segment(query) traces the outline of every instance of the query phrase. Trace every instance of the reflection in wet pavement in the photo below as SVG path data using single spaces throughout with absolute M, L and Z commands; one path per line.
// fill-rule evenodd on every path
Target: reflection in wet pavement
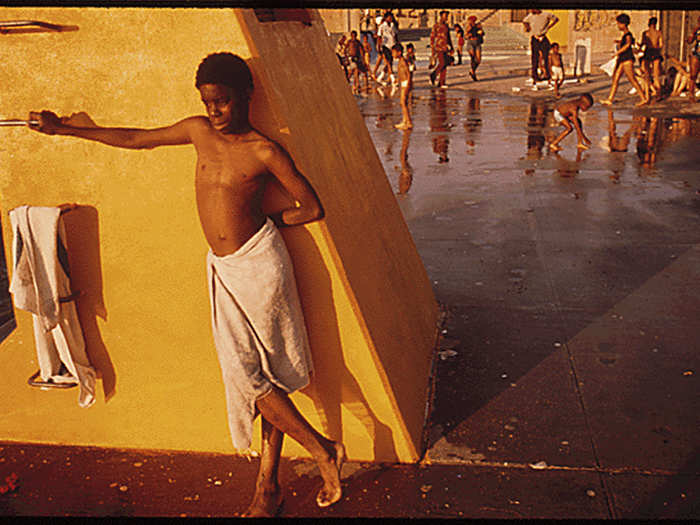
M 637 188 L 652 179 L 658 181 L 669 194 L 689 188 L 700 189 L 700 180 L 694 168 L 700 154 L 700 120 L 683 117 L 662 118 L 634 115 L 628 110 L 612 111 L 597 105 L 581 115 L 584 129 L 593 142 L 590 150 L 577 152 L 574 132 L 562 142 L 563 152 L 550 153 L 545 146 L 561 131 L 552 117 L 553 101 L 529 101 L 479 93 L 433 90 L 416 91 L 413 95 L 412 113 L 415 123 L 414 129 L 404 133 L 392 127 L 401 120 L 398 99 L 373 97 L 358 98 L 358 103 L 394 191 L 401 194 L 400 204 L 407 220 L 440 209 L 450 208 L 479 195 L 484 184 L 494 186 L 519 185 L 522 177 L 557 175 L 564 178 L 575 178 L 597 184 L 621 184 Z
M 585 134 L 593 141 L 589 150 L 578 150 L 575 132 L 565 138 L 556 154 L 545 146 L 561 132 L 552 115 L 553 100 L 534 101 L 483 92 L 419 89 L 413 94 L 413 131 L 401 132 L 392 127 L 402 119 L 397 99 L 358 98 L 357 102 L 440 303 L 448 309 L 447 335 L 454 343 L 438 362 L 434 411 L 431 416 L 431 447 L 445 435 L 448 443 L 480 451 L 491 460 L 510 460 L 543 453 L 536 445 L 552 440 L 548 425 L 540 425 L 541 413 L 512 413 L 498 404 L 532 372 L 543 373 L 542 390 L 532 393 L 560 406 L 551 412 L 566 422 L 567 431 L 574 435 L 580 406 L 548 391 L 547 384 L 568 393 L 569 362 L 555 351 L 652 278 L 666 271 L 669 264 L 700 241 L 700 169 L 700 119 L 652 117 L 626 109 L 610 110 L 597 104 L 581 115 Z M 531 433 L 513 434 L 502 443 L 497 427 L 508 415 L 530 423 Z M 552 441 L 552 464 L 571 464 L 591 462 L 583 445 L 579 454 L 564 457 Z M 563 373 L 541 371 L 540 363 L 556 360 Z M 659 316 L 641 309 L 639 315 Z

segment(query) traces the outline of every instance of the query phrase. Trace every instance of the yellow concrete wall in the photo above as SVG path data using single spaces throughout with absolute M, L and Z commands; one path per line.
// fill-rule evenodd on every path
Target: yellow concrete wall
M 620 39 L 622 34 L 617 27 L 615 19 L 619 14 L 624 13 L 629 14 L 631 21 L 629 28 L 638 43 L 641 38 L 641 33 L 648 28 L 648 19 L 656 13 L 650 10 L 634 10 L 624 9 L 596 10 L 582 9 L 580 10 L 570 10 L 569 23 L 570 44 L 573 45 L 576 39 L 591 38 L 593 52 L 608 52 L 612 53 L 615 49 L 615 41 Z
M 569 46 L 569 20 L 568 22 L 569 14 L 569 10 L 551 10 L 552 13 L 560 19 L 554 27 L 549 30 L 547 35 L 550 42 L 554 43 L 555 42 L 559 43 L 561 50 L 566 51 Z
M 253 12 L 228 9 L 0 8 L 0 20 L 33 19 L 80 27 L 74 32 L 3 35 L 0 118 L 25 117 L 28 110 L 48 108 L 62 115 L 85 110 L 99 125 L 157 127 L 203 111 L 193 80 L 199 61 L 210 52 L 229 50 L 249 59 L 256 83 L 251 115 L 255 126 L 285 146 L 319 194 L 328 215 L 324 221 L 283 231 L 295 264 L 317 373 L 312 386 L 292 398 L 316 427 L 346 442 L 350 459 L 412 461 L 417 458 L 437 311 L 430 286 L 366 129 L 330 49 L 317 12 L 310 28 L 297 22 L 258 23 Z M 47 137 L 22 128 L 4 128 L 0 149 L 0 204 L 4 239 L 10 241 L 8 211 L 21 204 L 42 205 L 76 202 L 82 207 L 66 216 L 75 285 L 87 292 L 78 305 L 91 359 L 101 374 L 99 402 L 87 410 L 77 407 L 77 390 L 46 392 L 26 386 L 26 378 L 37 369 L 30 314 L 16 310 L 18 327 L 0 346 L 0 414 L 0 439 L 22 441 L 127 447 L 233 452 L 226 423 L 223 387 L 211 336 L 204 262 L 207 247 L 197 221 L 193 188 L 195 152 L 189 145 L 142 151 L 121 150 L 68 137 Z M 304 455 L 304 451 L 291 438 L 285 441 L 284 455 Z M 266 201 L 271 208 L 283 199 L 272 187 Z M 297 47 L 283 45 L 296 38 Z

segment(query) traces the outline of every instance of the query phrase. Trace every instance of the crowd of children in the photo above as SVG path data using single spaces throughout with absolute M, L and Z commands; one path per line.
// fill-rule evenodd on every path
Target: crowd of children
M 663 57 L 663 34 L 657 27 L 658 19 L 652 16 L 638 43 L 629 29 L 630 17 L 626 13 L 616 16 L 617 27 L 623 34 L 617 42 L 612 73 L 612 84 L 607 98 L 600 100 L 603 105 L 613 105 L 623 73 L 633 86 L 639 98 L 638 107 L 667 97 L 686 96 L 695 102 L 696 80 L 700 67 L 700 17 L 686 41 L 691 46 L 688 61 L 680 61 L 670 56 Z M 370 79 L 380 85 L 377 90 L 390 86 L 392 96 L 399 88 L 403 120 L 395 126 L 400 129 L 410 129 L 412 125 L 410 113 L 410 100 L 416 63 L 415 47 L 411 42 L 404 47 L 398 40 L 398 25 L 392 11 L 388 11 L 377 22 L 377 32 L 371 34 L 378 57 L 372 69 L 371 62 L 373 46 L 367 33 L 363 33 L 361 42 L 357 38 L 357 32 L 351 30 L 349 40 L 344 34 L 337 45 L 336 52 L 356 95 L 360 92 L 360 77 L 364 75 L 364 89 L 371 91 Z M 457 40 L 454 49 L 446 27 L 447 11 L 442 11 L 431 35 L 430 81 L 442 88 L 447 87 L 445 80 L 445 67 L 449 64 L 462 65 L 465 44 L 470 58 L 470 77 L 477 82 L 476 72 L 481 60 L 481 48 L 484 38 L 484 31 L 476 16 L 468 17 L 464 28 L 458 23 L 453 27 Z M 588 93 L 576 98 L 558 103 L 554 111 L 555 120 L 566 128 L 548 147 L 553 151 L 560 151 L 559 143 L 573 131 L 578 132 L 578 149 L 586 149 L 590 143 L 584 134 L 578 112 L 585 111 L 593 105 L 593 97 Z M 565 66 L 558 42 L 554 42 L 548 47 L 547 58 L 541 66 L 556 98 L 560 98 L 565 76 Z M 441 28 L 446 35 L 442 47 L 437 46 Z M 638 57 L 639 67 L 634 67 Z M 456 50 L 456 62 L 453 56 Z

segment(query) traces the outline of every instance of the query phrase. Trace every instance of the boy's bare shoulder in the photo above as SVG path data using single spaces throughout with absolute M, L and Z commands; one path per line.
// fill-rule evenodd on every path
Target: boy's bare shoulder
M 195 116 L 191 116 L 184 119 L 183 122 L 187 123 L 189 126 L 196 127 L 210 127 L 210 123 L 208 118 L 203 115 L 197 115 Z
M 180 124 L 184 125 L 191 132 L 201 132 L 212 129 L 209 120 L 206 116 L 199 115 L 195 116 L 188 117 L 182 120 Z
M 566 100 L 557 104 L 556 109 L 562 114 L 574 112 L 578 107 L 575 99 L 573 100 Z
M 287 156 L 286 150 L 276 142 L 256 130 L 253 130 L 246 139 L 250 144 L 250 146 L 260 160 L 264 162 L 278 158 L 280 155 Z

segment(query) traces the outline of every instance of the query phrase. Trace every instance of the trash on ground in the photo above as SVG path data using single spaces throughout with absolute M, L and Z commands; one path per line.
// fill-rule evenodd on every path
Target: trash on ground
M 450 349 L 448 349 L 437 353 L 442 361 L 446 360 L 459 354 L 455 351 Z
M 420 486 L 420 491 L 423 493 L 428 493 L 432 489 L 432 485 L 427 484 Z
M 537 470 L 546 469 L 548 465 L 547 464 L 545 461 L 538 461 L 540 462 L 528 464 L 530 467 Z
M 687 370 L 683 372 L 683 375 L 686 376 L 691 376 L 693 375 L 693 371 L 691 370 Z
M 593 490 L 588 489 L 586 493 L 589 497 L 594 497 L 596 496 L 596 492 Z

